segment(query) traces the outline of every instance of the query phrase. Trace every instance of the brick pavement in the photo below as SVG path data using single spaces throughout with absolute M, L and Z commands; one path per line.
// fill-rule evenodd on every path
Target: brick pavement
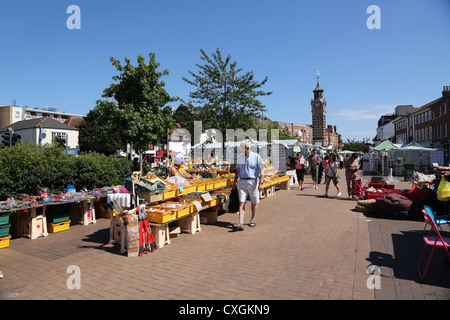
M 71 226 L 69 230 L 33 240 L 22 238 L 11 239 L 10 248 L 0 249 L 0 268 L 5 278 L 0 280 L 0 298 L 16 300 L 40 299 L 73 300 L 97 299 L 200 300 L 307 300 L 450 299 L 450 267 L 442 263 L 443 255 L 437 250 L 425 282 L 419 281 L 415 268 L 422 248 L 421 233 L 425 222 L 381 219 L 352 211 L 357 202 L 334 198 L 335 188 L 330 186 L 330 198 L 323 198 L 324 186 L 320 185 L 319 190 L 311 189 L 311 182 L 307 176 L 304 192 L 297 189 L 277 191 L 273 197 L 262 200 L 258 209 L 257 224 L 255 228 L 246 227 L 243 232 L 233 232 L 230 225 L 237 221 L 237 214 L 222 214 L 215 225 L 202 225 L 202 231 L 194 235 L 184 234 L 172 239 L 172 243 L 141 257 L 127 257 L 119 253 L 119 247 L 109 243 L 109 219 L 99 218 L 96 224 Z M 369 289 L 367 267 L 372 264 L 381 266 L 381 289 Z M 79 266 L 81 273 L 81 288 L 69 290 L 66 283 L 70 275 L 66 269 L 71 265 Z M 245 222 L 250 220 L 250 207 Z

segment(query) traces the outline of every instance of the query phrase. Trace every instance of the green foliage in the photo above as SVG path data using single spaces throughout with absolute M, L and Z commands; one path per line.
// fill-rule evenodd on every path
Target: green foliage
M 245 131 L 251 128 L 255 128 L 254 118 L 259 116 L 265 110 L 265 106 L 257 99 L 260 96 L 264 96 L 272 94 L 272 92 L 265 92 L 259 89 L 268 81 L 266 76 L 262 82 L 255 81 L 253 71 L 247 72 L 242 75 L 240 74 L 243 68 L 237 68 L 237 61 L 231 62 L 231 56 L 227 56 L 224 60 L 219 49 L 210 57 L 201 49 L 201 60 L 205 61 L 204 65 L 196 65 L 199 69 L 198 74 L 188 71 L 192 78 L 192 80 L 183 77 L 184 81 L 196 87 L 196 91 L 190 93 L 189 97 L 196 103 L 202 106 L 194 108 L 194 113 L 198 119 L 202 121 L 202 125 L 204 129 L 219 129 L 225 137 L 225 129 L 242 129 Z
M 349 140 L 351 139 L 347 139 L 342 145 L 342 150 L 348 150 L 358 152 L 366 153 L 370 151 L 370 150 L 369 146 L 361 142 L 358 142 L 354 140 L 356 139 Z
M 259 125 L 258 129 L 267 129 L 267 141 L 272 141 L 272 139 L 279 140 L 286 140 L 293 139 L 289 130 L 287 126 L 281 129 L 279 125 L 276 123 L 268 123 L 267 128 L 264 128 L 260 126 Z M 272 130 L 279 130 L 278 133 L 278 138 L 272 137 Z
M 79 126 L 79 145 L 82 152 L 92 151 L 109 155 L 115 154 L 117 150 L 125 149 L 125 145 L 121 144 L 119 124 L 119 113 L 118 106 L 112 102 L 98 100 L 95 108 L 89 112 Z
M 112 78 L 117 82 L 112 84 L 104 90 L 103 97 L 108 97 L 116 99 L 119 105 L 119 109 L 116 113 L 116 124 L 115 129 L 120 131 L 119 139 L 124 147 L 128 142 L 133 142 L 133 148 L 139 151 L 147 150 L 150 143 L 156 143 L 161 137 L 167 133 L 167 128 L 173 128 L 174 126 L 171 109 L 165 106 L 169 103 L 177 99 L 170 96 L 164 88 L 165 84 L 160 78 L 169 74 L 169 70 L 158 71 L 160 64 L 156 62 L 155 53 L 149 53 L 149 64 L 146 63 L 143 55 L 139 55 L 137 59 L 137 67 L 131 65 L 130 58 L 125 57 L 125 65 L 121 65 L 121 62 L 112 57 L 109 59 L 120 73 Z
M 125 178 L 131 176 L 131 163 L 126 159 L 95 153 L 85 153 L 78 156 L 73 156 L 65 154 L 60 146 L 46 145 L 19 144 L 13 147 L 0 149 L 0 199 L 4 199 L 25 193 L 31 195 L 35 195 L 39 187 L 46 187 L 52 193 L 59 193 L 70 184 L 74 185 L 78 189 L 86 189 L 90 190 L 94 188 L 122 184 Z

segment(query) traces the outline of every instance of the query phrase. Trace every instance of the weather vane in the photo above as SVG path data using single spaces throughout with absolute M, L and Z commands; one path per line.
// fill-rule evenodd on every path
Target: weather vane
M 316 74 L 317 80 L 318 82 L 320 75 L 320 73 L 317 69 Z

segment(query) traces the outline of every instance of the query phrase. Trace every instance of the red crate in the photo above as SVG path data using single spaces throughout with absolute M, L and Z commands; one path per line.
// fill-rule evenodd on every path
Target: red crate
M 382 196 L 384 196 L 387 194 L 383 192 L 366 192 L 366 198 L 369 199 L 376 199 Z

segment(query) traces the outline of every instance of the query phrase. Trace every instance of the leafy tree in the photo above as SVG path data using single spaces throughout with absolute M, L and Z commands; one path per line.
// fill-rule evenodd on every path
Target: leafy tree
M 170 96 L 164 88 L 165 84 L 160 78 L 169 74 L 168 70 L 158 71 L 160 64 L 156 62 L 155 53 L 149 53 L 149 63 L 147 64 L 143 55 L 137 56 L 137 67 L 132 65 L 129 57 L 126 57 L 124 66 L 116 58 L 110 57 L 111 62 L 120 74 L 112 77 L 116 82 L 104 89 L 102 97 L 114 98 L 118 103 L 97 100 L 97 105 L 86 117 L 84 122 L 80 126 L 80 150 L 85 151 L 93 151 L 109 155 L 120 149 L 125 149 L 127 143 L 132 143 L 133 149 L 140 153 L 148 149 L 150 143 L 154 144 L 167 133 L 167 128 L 174 128 L 171 108 L 166 106 L 169 102 L 177 100 Z
M 196 87 L 196 91 L 190 92 L 189 97 L 195 104 L 200 105 L 193 110 L 202 122 L 203 129 L 217 129 L 221 131 L 225 138 L 225 129 L 241 129 L 246 130 L 250 128 L 255 128 L 256 123 L 252 120 L 259 116 L 266 108 L 257 98 L 261 96 L 266 96 L 272 94 L 272 92 L 265 92 L 259 89 L 267 82 L 268 78 L 266 77 L 260 82 L 256 81 L 252 70 L 241 75 L 243 68 L 237 68 L 237 61 L 231 62 L 231 56 L 229 55 L 224 59 L 219 49 L 210 57 L 201 48 L 201 60 L 205 61 L 204 65 L 196 65 L 199 70 L 197 74 L 192 71 L 188 71 L 193 79 L 182 78 L 185 82 Z
M 263 127 L 260 124 L 257 129 L 267 129 L 267 141 L 272 141 L 272 139 L 278 140 L 280 140 L 293 139 L 290 132 L 288 127 L 286 127 L 280 128 L 279 124 L 272 122 L 267 123 L 267 128 Z M 278 130 L 278 137 L 275 139 L 275 137 L 272 137 L 272 130 Z
M 171 108 L 165 106 L 169 103 L 177 99 L 170 96 L 164 88 L 165 84 L 160 78 L 169 74 L 169 70 L 158 71 L 159 64 L 156 61 L 154 52 L 149 54 L 150 59 L 148 64 L 146 63 L 143 55 L 139 55 L 137 59 L 137 67 L 131 65 L 129 57 L 125 57 L 125 65 L 122 66 L 120 62 L 111 56 L 110 60 L 120 74 L 113 77 L 116 82 L 112 84 L 104 90 L 103 97 L 113 97 L 117 100 L 119 107 L 117 129 L 121 131 L 121 141 L 125 146 L 127 142 L 132 142 L 134 148 L 138 151 L 148 150 L 149 143 L 156 143 L 161 137 L 167 133 L 167 128 L 174 128 Z
M 358 152 L 366 153 L 370 151 L 370 150 L 369 146 L 361 142 L 358 142 L 354 140 L 356 139 L 349 140 L 351 139 L 347 139 L 342 145 L 342 149 L 344 150 L 348 150 Z
M 118 127 L 119 119 L 119 113 L 116 103 L 98 100 L 95 108 L 88 113 L 78 127 L 79 131 L 79 144 L 81 152 L 91 151 L 110 155 L 115 154 L 117 150 L 124 149 L 124 145 L 121 141 L 121 132 Z

